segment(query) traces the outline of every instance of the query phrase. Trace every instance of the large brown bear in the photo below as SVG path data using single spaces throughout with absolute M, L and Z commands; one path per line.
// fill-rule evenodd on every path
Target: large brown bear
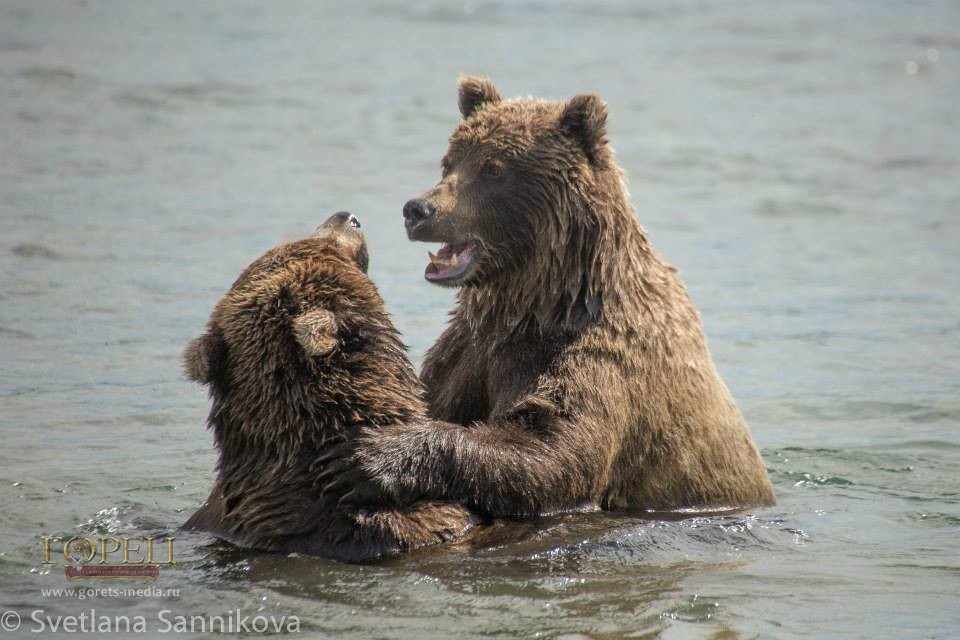
M 502 100 L 489 80 L 465 76 L 459 83 L 459 106 L 464 119 L 452 134 L 438 185 L 403 208 L 409 239 L 444 244 L 425 270 L 428 282 L 460 288 L 451 323 L 427 355 L 422 372 L 430 415 L 447 423 L 412 423 L 368 433 L 359 439 L 353 466 L 332 464 L 324 475 L 331 491 L 354 485 L 343 502 L 452 498 L 489 515 L 526 515 L 580 508 L 671 510 L 680 508 L 721 509 L 774 504 L 774 492 L 747 425 L 712 363 L 697 313 L 675 269 L 657 256 L 631 210 L 621 172 L 605 137 L 606 106 L 597 95 L 578 95 L 565 104 L 531 99 Z
M 355 216 L 340 212 L 324 223 L 313 237 L 276 247 L 246 268 L 214 310 L 205 333 L 187 346 L 183 357 L 188 378 L 208 385 L 213 402 L 209 420 L 219 452 L 218 479 L 205 505 L 183 525 L 189 529 L 205 530 L 237 544 L 272 551 L 309 553 L 353 562 L 455 539 L 471 528 L 474 518 L 462 506 L 435 502 L 413 504 L 401 509 L 366 510 L 337 507 L 337 495 L 322 496 L 316 480 L 323 467 L 317 460 L 330 447 L 354 437 L 362 426 L 374 433 L 389 425 L 400 426 L 426 420 L 421 388 L 373 283 L 366 277 L 367 249 Z

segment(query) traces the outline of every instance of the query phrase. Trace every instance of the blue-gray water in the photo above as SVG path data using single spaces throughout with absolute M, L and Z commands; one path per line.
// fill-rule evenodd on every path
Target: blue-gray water
M 0 604 L 25 618 L 37 608 L 59 617 L 87 611 L 155 617 L 161 608 L 184 614 L 241 612 L 299 616 L 306 636 L 341 638 L 555 637 L 772 638 L 944 638 L 960 636 L 960 168 L 960 6 L 953 2 L 830 2 L 460 3 L 150 2 L 4 0 L 0 9 Z M 177 538 L 181 571 L 165 570 L 156 585 L 179 588 L 179 598 L 44 597 L 41 588 L 79 585 L 42 566 L 41 535 L 114 532 L 133 536 L 175 528 L 206 498 L 214 463 L 204 390 L 181 379 L 179 350 L 201 331 L 209 311 L 242 267 L 274 243 L 304 235 L 331 212 L 348 208 L 364 220 L 372 255 L 371 270 L 417 363 L 443 326 L 453 295 L 421 281 L 427 247 L 405 241 L 399 208 L 437 179 L 447 136 L 457 122 L 455 83 L 459 72 L 489 74 L 504 94 L 561 98 L 596 90 L 610 103 L 609 135 L 628 177 L 637 214 L 663 256 L 679 267 L 701 311 L 716 362 L 753 428 L 779 495 L 778 506 L 737 516 L 660 521 L 602 513 L 558 518 L 524 541 L 472 554 L 414 556 L 375 566 L 217 551 L 201 535 Z

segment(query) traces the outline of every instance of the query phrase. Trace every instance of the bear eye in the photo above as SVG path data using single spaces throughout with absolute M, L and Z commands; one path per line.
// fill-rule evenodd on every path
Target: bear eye
M 504 167 L 502 163 L 498 161 L 489 161 L 482 166 L 482 174 L 487 177 L 494 178 L 500 177 L 503 173 Z

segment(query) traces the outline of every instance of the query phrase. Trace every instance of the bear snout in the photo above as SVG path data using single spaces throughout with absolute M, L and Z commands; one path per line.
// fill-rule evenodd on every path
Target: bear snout
M 416 198 L 408 201 L 403 208 L 403 213 L 406 229 L 409 235 L 422 223 L 435 217 L 436 213 L 436 207 L 427 200 L 420 198 Z

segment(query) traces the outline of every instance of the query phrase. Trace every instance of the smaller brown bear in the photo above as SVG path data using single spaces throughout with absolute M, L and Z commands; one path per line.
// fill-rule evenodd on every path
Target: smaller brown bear
M 325 466 L 316 460 L 333 445 L 349 442 L 363 427 L 370 429 L 427 421 L 422 389 L 376 288 L 366 274 L 368 258 L 365 240 L 355 216 L 342 211 L 328 219 L 311 238 L 277 246 L 249 265 L 214 309 L 205 333 L 187 346 L 184 355 L 185 372 L 190 379 L 208 385 L 213 404 L 208 420 L 219 452 L 218 479 L 206 503 L 185 523 L 184 528 L 206 531 L 239 545 L 271 551 L 315 554 L 345 561 L 359 561 L 461 538 L 478 520 L 460 505 L 440 502 L 419 502 L 399 509 L 338 509 L 339 495 L 322 495 L 315 481 Z

